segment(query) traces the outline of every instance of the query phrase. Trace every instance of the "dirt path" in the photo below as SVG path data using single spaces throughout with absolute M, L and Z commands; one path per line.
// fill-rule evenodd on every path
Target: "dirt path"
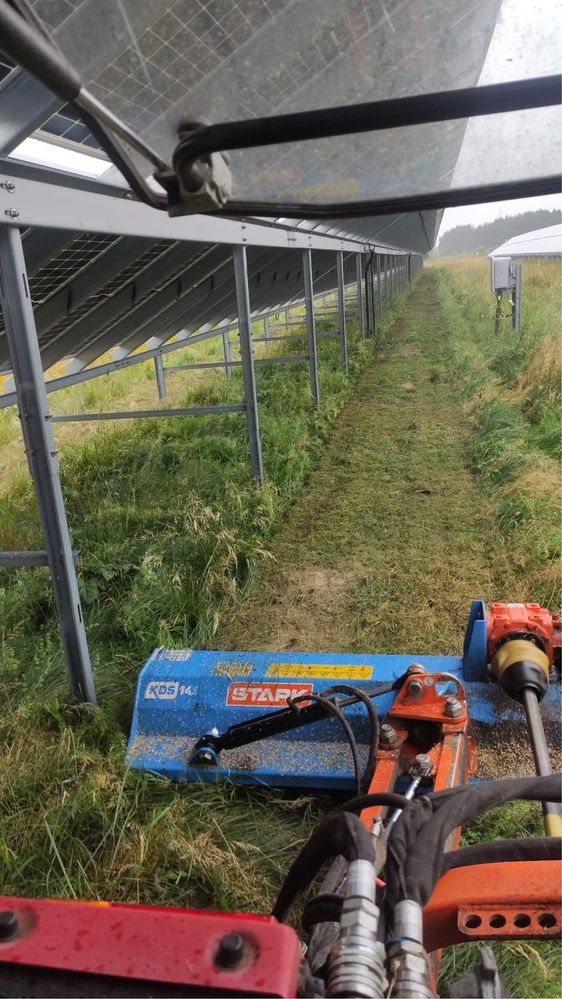
M 339 419 L 322 458 L 303 495 L 288 513 L 271 546 L 275 561 L 261 572 L 250 596 L 224 625 L 218 637 L 219 647 L 349 651 L 457 653 L 461 648 L 470 602 L 475 597 L 517 599 L 500 537 L 477 481 L 467 469 L 468 423 L 452 388 L 444 324 L 436 292 L 435 276 L 429 271 L 423 274 L 389 334 L 385 347 L 364 373 Z

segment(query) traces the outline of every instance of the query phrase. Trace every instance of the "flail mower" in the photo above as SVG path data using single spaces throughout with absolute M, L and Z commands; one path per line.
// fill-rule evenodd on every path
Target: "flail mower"
M 489 610 L 477 600 L 471 607 L 462 656 L 218 652 L 157 649 L 140 674 L 128 751 L 128 764 L 177 780 L 245 783 L 334 792 L 334 809 L 316 829 L 288 871 L 271 914 L 227 913 L 102 903 L 6 898 L 0 900 L 0 958 L 19 994 L 148 996 L 413 997 L 435 997 L 442 948 L 469 941 L 551 939 L 561 935 L 561 780 L 552 771 L 545 734 L 560 716 L 558 679 L 560 667 L 560 618 L 536 604 L 493 604 Z M 491 809 L 517 799 L 542 802 L 545 835 L 459 847 L 462 826 Z M 524 744 L 525 724 L 538 776 L 478 781 L 477 742 Z M 483 947 L 480 965 L 450 989 L 450 996 L 505 996 L 491 950 Z M 304 898 L 297 918 L 294 905 Z M 43 990 L 30 992 L 39 980 Z

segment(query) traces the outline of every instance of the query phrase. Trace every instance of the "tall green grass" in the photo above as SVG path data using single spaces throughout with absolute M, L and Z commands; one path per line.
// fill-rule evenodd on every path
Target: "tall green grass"
M 487 272 L 488 260 L 476 259 L 452 261 L 437 268 L 440 297 L 446 316 L 458 381 L 458 389 L 475 425 L 475 435 L 470 454 L 471 465 L 494 496 L 496 518 L 508 542 L 513 546 L 513 556 L 528 576 L 528 592 L 548 606 L 559 605 L 559 562 L 562 546 L 560 524 L 561 375 L 560 264 L 555 261 L 523 261 L 522 331 L 513 331 L 507 318 L 498 334 L 494 333 L 495 299 L 490 292 Z
M 0 741 L 0 893 L 34 896 L 84 897 L 266 911 L 301 839 L 307 836 L 323 807 L 320 800 L 225 786 L 181 788 L 152 776 L 127 773 L 123 762 L 138 670 L 156 645 L 211 646 L 220 617 L 250 586 L 259 562 L 269 557 L 268 542 L 282 511 L 299 496 L 336 416 L 373 351 L 373 341 L 361 340 L 349 321 L 350 368 L 347 376 L 340 370 L 338 340 L 318 340 L 321 405 L 317 411 L 311 405 L 307 364 L 287 364 L 256 368 L 266 483 L 262 489 L 251 478 L 244 415 L 161 419 L 94 428 L 74 437 L 62 436 L 61 473 L 74 546 L 80 553 L 79 582 L 99 700 L 99 708 L 68 706 L 67 684 L 49 578 L 45 570 L 0 572 Z M 28 480 L 17 473 L 0 499 L 0 548 L 43 547 L 35 504 Z M 237 370 L 229 382 L 209 372 L 207 378 L 190 378 L 191 388 L 174 389 L 173 404 L 186 405 L 239 401 L 244 390 Z M 119 406 L 139 407 L 148 373 L 120 382 Z M 104 408 L 115 387 L 99 384 L 79 404 Z M 302 354 L 306 343 L 295 339 L 289 349 Z M 11 459 L 9 438 L 3 458 Z M 61 403 L 76 408 L 75 397 Z M 317 328 L 334 330 L 325 320 Z

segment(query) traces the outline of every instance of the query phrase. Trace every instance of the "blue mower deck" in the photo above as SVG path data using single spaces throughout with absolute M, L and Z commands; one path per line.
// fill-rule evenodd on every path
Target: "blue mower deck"
M 321 691 L 335 683 L 349 683 L 369 692 L 401 676 L 413 662 L 421 663 L 429 673 L 449 672 L 464 683 L 471 720 L 488 726 L 523 723 L 523 710 L 487 677 L 483 605 L 476 601 L 470 616 L 463 657 L 424 655 L 368 655 L 285 652 L 237 652 L 157 649 L 144 666 L 139 678 L 127 758 L 132 767 L 152 771 L 174 780 L 205 781 L 215 782 L 229 779 L 233 782 L 353 791 L 353 768 L 349 746 L 337 721 L 329 719 L 221 753 L 218 766 L 191 765 L 189 761 L 196 741 L 206 734 L 220 734 L 230 726 L 286 706 L 287 697 Z M 369 729 L 364 705 L 357 703 L 345 710 L 358 744 L 362 766 L 367 758 Z M 556 719 L 559 691 L 552 685 L 541 706 L 547 723 Z M 379 717 L 389 710 L 395 693 L 386 693 L 374 701 Z

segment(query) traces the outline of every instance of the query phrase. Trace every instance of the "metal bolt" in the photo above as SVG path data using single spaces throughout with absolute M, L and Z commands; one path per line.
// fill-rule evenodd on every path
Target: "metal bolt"
M 11 208 L 13 209 L 6 209 L 4 213 L 6 217 L 14 219 L 18 218 L 20 214 L 18 210 Z
M 457 718 L 463 713 L 463 707 L 460 701 L 454 696 L 446 697 L 444 708 L 444 712 L 448 717 Z
M 6 181 L 4 182 L 0 182 L 0 187 L 6 190 L 7 192 L 12 193 L 16 190 L 16 184 L 11 181 Z
M 0 911 L 0 940 L 7 940 L 14 936 L 19 928 L 18 920 L 15 912 L 11 910 Z
M 225 969 L 229 969 L 238 965 L 244 957 L 245 949 L 244 938 L 239 934 L 233 932 L 222 937 L 215 959 L 215 964 L 220 967 Z
M 398 741 L 398 736 L 393 726 L 388 723 L 382 723 L 380 731 L 380 739 L 382 743 L 389 745 L 395 745 Z
M 198 761 L 202 763 L 208 764 L 212 764 L 216 762 L 214 754 L 210 751 L 206 750 L 201 752 L 198 757 Z
M 424 685 L 421 679 L 413 679 L 408 686 L 408 696 L 415 699 L 419 699 L 423 696 L 424 690 Z
M 430 756 L 422 753 L 416 755 L 411 771 L 416 773 L 423 777 L 427 776 L 431 773 L 432 767 L 432 762 Z

